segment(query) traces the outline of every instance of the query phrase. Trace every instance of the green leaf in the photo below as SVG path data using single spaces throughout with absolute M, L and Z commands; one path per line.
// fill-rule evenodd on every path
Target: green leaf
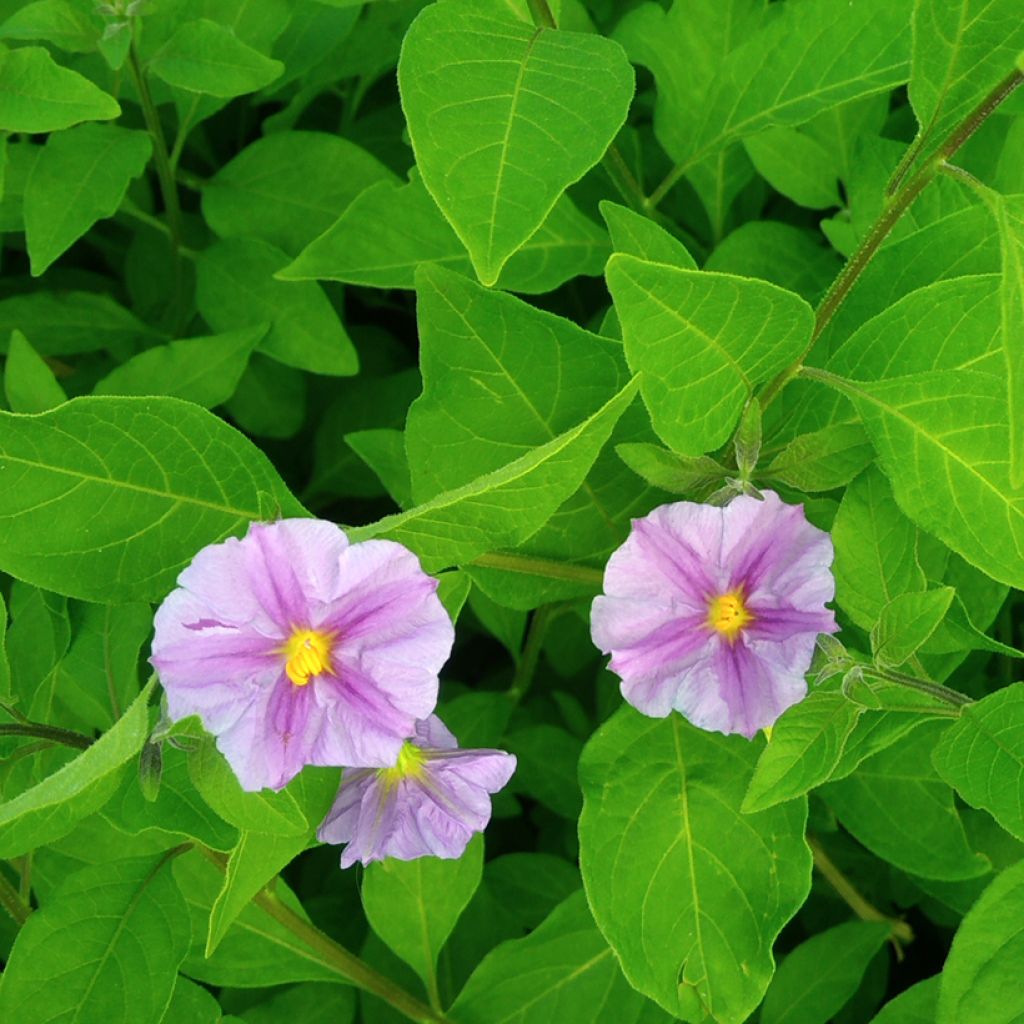
M 510 783 L 510 791 L 524 793 L 574 823 L 580 814 L 581 797 L 577 781 L 578 766 L 582 745 L 578 738 L 559 726 L 547 722 L 511 731 L 504 736 L 503 745 L 517 757 L 516 772 Z
M 264 136 L 247 146 L 202 186 L 202 210 L 207 223 L 221 237 L 240 236 L 261 239 L 293 255 L 328 229 L 361 192 L 379 182 L 395 182 L 393 174 L 371 154 L 346 139 L 322 132 L 286 131 Z
M 68 52 L 85 53 L 94 51 L 100 34 L 99 23 L 67 0 L 36 0 L 15 11 L 0 27 L 0 38 L 22 40 L 46 40 Z
M 501 944 L 481 961 L 450 1010 L 452 1018 L 462 1024 L 544 1024 L 556 1020 L 561 1024 L 591 1024 L 602 1019 L 620 1024 L 666 1024 L 670 1018 L 628 985 L 609 947 L 594 924 L 582 891 L 565 898 L 528 937 Z
M 38 276 L 99 220 L 112 216 L 118 209 L 132 180 L 142 174 L 149 160 L 152 147 L 149 133 L 111 125 L 88 124 L 51 135 L 37 158 L 27 183 L 24 196 L 24 223 L 33 276 Z
M 919 525 L 991 577 L 1014 587 L 1024 587 L 1024 496 L 1009 483 L 1009 430 L 1005 383 L 998 377 L 975 370 L 933 372 L 869 383 L 837 382 L 861 415 L 901 509 Z M 998 528 L 978 529 L 982 523 L 999 524 Z M 958 410 L 955 419 L 949 415 L 952 408 Z
M 654 221 L 625 207 L 603 199 L 599 204 L 601 213 L 607 224 L 615 252 L 631 255 L 644 260 L 695 270 L 697 265 L 683 243 Z
M 0 594 L 0 698 L 5 698 L 10 695 L 10 686 L 11 680 L 10 667 L 7 650 L 7 632 L 8 618 L 6 605 L 2 594 Z
M 313 240 L 278 276 L 284 280 L 327 279 L 382 288 L 413 288 L 415 269 L 422 264 L 438 264 L 469 275 L 474 272 L 466 250 L 417 175 L 407 185 L 385 180 L 367 188 L 321 236 Z M 600 276 L 608 253 L 608 237 L 566 197 L 559 198 L 543 223 L 509 259 L 499 275 L 497 286 L 503 290 L 530 294 L 550 291 L 578 274 Z
M 221 334 L 175 341 L 145 350 L 114 369 L 96 384 L 94 393 L 100 395 L 161 395 L 178 398 L 209 408 L 223 404 L 234 394 L 253 350 L 267 332 L 268 325 L 258 325 Z
M 202 253 L 197 262 L 197 305 L 204 319 L 215 331 L 226 332 L 245 326 L 269 322 L 271 328 L 259 345 L 259 351 L 285 365 L 319 374 L 347 376 L 358 372 L 358 356 L 335 310 L 321 288 L 313 282 L 289 282 L 277 280 L 274 275 L 289 260 L 286 254 L 268 243 L 250 238 L 230 238 L 219 241 Z
M 794 294 L 767 283 L 727 275 L 674 268 L 617 254 L 609 260 L 606 276 L 622 326 L 626 356 L 632 370 L 640 375 L 641 391 L 658 435 L 673 449 L 685 455 L 698 455 L 721 446 L 729 437 L 752 390 L 801 356 L 813 329 L 813 312 L 806 302 Z
M 997 876 L 970 910 L 956 934 L 941 976 L 936 1024 L 1011 1024 L 1024 1014 L 1024 992 L 1019 985 L 1019 966 L 1024 955 L 1024 932 L 1021 928 L 1021 920 L 1024 915 L 1024 862 L 1007 869 Z
M 148 71 L 173 87 L 222 98 L 230 98 L 257 91 L 282 75 L 285 66 L 279 61 L 269 59 L 243 42 L 228 27 L 206 19 L 184 22 L 148 63 Z
M 55 407 L 67 401 L 67 396 L 48 365 L 37 353 L 20 331 L 15 330 L 11 336 L 4 371 L 4 391 L 10 408 L 16 413 L 39 413 Z
M 1021 795 L 1024 790 L 1024 683 L 1016 683 L 962 709 L 960 718 L 948 731 L 933 751 L 932 760 L 939 773 L 968 804 L 989 811 L 1004 829 L 1024 841 L 1024 806 Z
M 956 592 L 951 586 L 938 589 L 898 595 L 883 608 L 878 622 L 871 632 L 872 651 L 877 664 L 883 667 L 896 668 L 911 658 L 932 635 L 946 616 Z
M 221 1007 L 214 996 L 205 988 L 179 975 L 176 981 L 171 1001 L 160 1024 L 219 1024 L 222 1019 Z
M 212 956 L 208 958 L 204 956 L 205 940 L 211 908 L 223 886 L 224 874 L 198 851 L 194 850 L 176 858 L 173 867 L 174 875 L 187 902 L 192 925 L 193 944 L 182 968 L 189 976 L 209 984 L 245 988 L 260 988 L 300 981 L 322 981 L 338 983 L 338 974 L 323 963 L 318 954 L 292 932 L 252 903 L 244 908 Z M 280 878 L 275 885 L 276 897 L 305 920 L 309 920 L 299 901 Z
M 6 482 L 0 493 L 0 567 L 13 575 L 60 593 L 104 603 L 162 599 L 183 567 L 202 546 L 220 540 L 260 517 L 259 492 L 274 496 L 285 515 L 303 513 L 264 455 L 224 422 L 196 406 L 172 398 L 89 398 L 75 399 L 50 412 L 32 417 L 0 412 L 0 467 Z M 24 514 L 45 503 L 46 517 Z
M 890 932 L 890 924 L 884 921 L 850 921 L 819 933 L 804 941 L 785 957 L 770 985 L 760 1015 L 760 1024 L 827 1024 L 855 993 L 871 960 L 884 944 Z
M 942 976 L 938 975 L 917 983 L 886 1004 L 872 1020 L 869 1024 L 935 1024 L 940 980 Z
M 633 91 L 633 71 L 619 45 L 597 35 L 547 30 L 481 12 L 473 2 L 451 1 L 424 9 L 406 33 L 399 65 L 399 86 L 417 163 L 427 189 L 466 246 L 481 282 L 492 286 L 509 258 L 541 225 L 564 190 L 598 162 L 624 122 Z
M 365 872 L 361 893 L 364 911 L 372 928 L 388 947 L 413 968 L 430 991 L 437 984 L 436 969 L 438 955 L 480 883 L 483 865 L 483 836 L 476 835 L 460 858 L 453 860 L 425 857 L 405 862 L 392 858 L 370 865 Z
M 0 301 L 0 352 L 6 351 L 8 338 L 12 330 L 23 330 L 35 349 L 42 356 L 69 355 L 106 349 L 120 354 L 125 348 L 133 351 L 138 340 L 150 341 L 157 336 L 155 331 L 107 295 L 80 291 L 54 292 L 36 291 L 21 295 L 14 295 Z
M 799 205 L 811 209 L 825 209 L 841 205 L 838 184 L 838 172 L 833 155 L 825 146 L 809 135 L 789 127 L 774 127 L 746 139 L 744 145 L 757 171 L 779 192 Z
M 20 932 L 0 984 L 0 1015 L 19 1024 L 43 1024 L 58 1020 L 104 1021 L 110 1024 L 159 1024 L 171 999 L 177 968 L 187 952 L 190 934 L 185 903 L 167 867 L 168 853 L 156 856 L 132 858 L 84 868 L 63 881 L 43 908 L 33 914 Z
M 923 0 L 916 4 L 914 13 L 912 68 L 908 87 L 909 97 L 920 126 L 920 131 L 913 150 L 913 166 L 918 166 L 936 153 L 944 140 L 1011 70 L 1014 59 L 1024 47 L 1024 26 L 1016 0 Z
M 596 732 L 585 749 L 579 769 L 585 801 L 579 829 L 582 873 L 595 919 L 614 950 L 630 983 L 676 1016 L 698 1021 L 709 1015 L 722 1024 L 741 1024 L 759 1003 L 773 974 L 771 943 L 808 896 L 812 860 L 804 839 L 806 803 L 800 799 L 750 816 L 739 810 L 757 755 L 756 743 L 697 730 L 678 715 L 654 721 L 625 706 Z
M 807 694 L 806 698 L 789 708 L 773 726 L 771 738 L 760 755 L 741 808 L 744 813 L 756 812 L 802 795 L 831 778 L 839 763 L 848 738 L 855 728 L 864 709 L 851 701 L 842 693 L 820 687 Z
M 763 471 L 763 476 L 805 492 L 829 491 L 848 484 L 872 461 L 873 451 L 862 425 L 854 423 L 836 423 L 811 433 L 800 435 L 784 447 Z
M 69 833 L 77 823 L 103 806 L 118 786 L 120 769 L 139 752 L 148 734 L 149 726 L 147 705 L 152 685 L 145 688 L 115 725 L 88 748 L 53 774 L 0 806 L 0 857 L 11 858 L 45 845 Z
M 409 508 L 414 504 L 403 431 L 391 428 L 379 428 L 353 432 L 343 435 L 344 442 L 355 454 L 378 478 L 387 492 L 401 509 Z
M 303 983 L 275 993 L 267 1000 L 242 1011 L 239 1020 L 247 1024 L 280 1024 L 284 1021 L 297 1021 L 303 1024 L 350 1024 L 356 1019 L 357 1001 L 356 991 L 340 982 L 333 984 L 311 982 Z
M 992 867 L 983 855 L 972 853 L 950 789 L 936 774 L 929 757 L 948 722 L 926 722 L 901 741 L 866 760 L 850 777 L 823 787 L 820 791 L 847 830 L 877 856 L 914 875 L 941 880 L 956 881 L 985 875 Z M 905 828 L 907 821 L 915 823 L 913 829 Z
M 627 443 L 616 446 L 616 453 L 634 472 L 653 486 L 674 494 L 706 493 L 717 487 L 729 472 L 708 456 L 690 457 L 677 455 L 658 445 L 647 443 Z
M 89 120 L 109 120 L 119 116 L 122 110 L 116 101 L 86 78 L 56 63 L 47 51 L 40 47 L 23 47 L 0 52 L 0 130 L 33 133 L 56 131 Z
M 403 542 L 418 554 L 428 572 L 469 561 L 483 553 L 520 544 L 541 528 L 561 505 L 579 487 L 615 425 L 637 393 L 636 381 L 632 381 L 588 418 L 504 466 L 403 513 L 385 518 L 374 525 L 349 531 L 350 541 L 381 537 Z

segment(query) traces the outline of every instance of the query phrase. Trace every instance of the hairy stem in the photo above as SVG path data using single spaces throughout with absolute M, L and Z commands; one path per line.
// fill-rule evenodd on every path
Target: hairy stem
M 24 924 L 32 912 L 30 907 L 23 901 L 18 892 L 1 871 L 0 874 L 0 905 L 19 926 Z
M 480 556 L 468 563 L 470 567 L 490 568 L 570 582 L 577 582 L 595 590 L 600 590 L 603 582 L 603 571 L 585 566 L 543 558 L 518 555 L 513 553 L 490 553 Z
M 973 702 L 971 698 L 959 692 L 939 684 L 897 671 L 873 666 L 863 666 L 865 674 L 921 692 L 954 708 L 959 709 Z
M 29 736 L 84 750 L 94 742 L 89 736 L 70 730 L 35 722 L 0 723 L 0 735 Z
M 557 24 L 547 0 L 528 0 L 529 9 L 535 25 L 539 28 L 557 29 Z
M 890 938 L 900 951 L 900 943 L 909 943 L 913 941 L 914 934 L 910 926 L 904 921 L 885 915 L 866 899 L 846 877 L 828 856 L 821 845 L 815 837 L 808 835 L 807 841 L 812 853 L 814 866 L 855 914 L 862 920 L 886 922 L 890 927 Z

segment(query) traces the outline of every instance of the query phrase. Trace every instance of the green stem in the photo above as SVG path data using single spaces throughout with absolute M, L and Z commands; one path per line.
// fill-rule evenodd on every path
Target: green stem
M 996 109 L 1024 80 L 1024 73 L 1015 70 L 1000 82 L 961 123 L 952 130 L 928 162 L 887 200 L 881 214 L 825 295 L 816 312 L 814 327 L 809 342 L 797 360 L 778 374 L 766 387 L 759 398 L 764 410 L 789 382 L 795 378 L 823 332 L 873 257 L 903 214 L 940 171 L 946 162 L 977 130 Z
M 646 216 L 652 216 L 651 212 L 647 211 L 645 198 L 642 187 L 632 172 L 616 143 L 612 142 L 602 160 L 602 165 L 614 185 L 631 209 Z
M 192 121 L 198 109 L 201 98 L 201 94 L 196 94 L 185 116 L 180 120 L 173 145 L 170 152 L 168 161 L 171 174 L 175 174 L 182 151 L 192 125 Z
M 865 674 L 909 688 L 925 694 L 957 709 L 973 703 L 972 698 L 942 685 L 900 672 L 875 666 L 863 666 Z
M 534 23 L 538 28 L 554 29 L 558 28 L 556 22 L 547 0 L 528 0 L 528 4 Z
M 913 942 L 914 934 L 909 924 L 904 921 L 886 915 L 880 911 L 864 897 L 831 860 L 819 842 L 815 837 L 808 835 L 807 841 L 812 853 L 814 866 L 855 914 L 860 920 L 886 922 L 890 927 L 890 937 L 897 947 L 902 943 Z
M 467 565 L 471 567 L 489 568 L 558 580 L 579 583 L 595 590 L 600 590 L 603 583 L 603 571 L 588 567 L 544 558 L 525 556 L 509 553 L 489 553 L 478 557 Z
M 182 280 L 181 249 L 183 237 L 181 212 L 174 172 L 156 107 L 153 101 L 138 55 L 136 43 L 133 37 L 129 51 L 128 62 L 139 98 L 145 122 L 152 139 L 154 162 L 166 213 L 172 249 L 174 282 L 173 293 L 174 318 L 180 317 Z
M 21 858 L 19 886 L 18 890 L 20 899 L 26 906 L 30 905 L 32 872 L 34 860 L 34 851 L 31 850 Z
M 21 898 L 18 892 L 1 871 L 0 874 L 0 905 L 20 927 L 26 922 L 31 913 L 31 909 Z
M 506 694 L 513 704 L 519 703 L 532 684 L 546 632 L 552 621 L 565 610 L 564 606 L 556 605 L 546 605 L 537 609 L 533 614 L 512 683 Z
M 47 740 L 67 746 L 79 749 L 86 749 L 94 743 L 92 739 L 80 733 L 61 728 L 33 722 L 24 723 L 6 723 L 0 724 L 0 735 L 29 736 Z

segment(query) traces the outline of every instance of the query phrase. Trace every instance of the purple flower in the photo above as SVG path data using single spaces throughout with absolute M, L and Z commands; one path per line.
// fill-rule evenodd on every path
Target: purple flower
M 156 611 L 152 663 L 161 675 L 171 719 L 198 714 L 246 790 L 283 787 L 305 764 L 391 766 L 418 720 L 431 712 L 436 703 L 439 671 L 450 652 L 454 636 L 452 623 L 436 595 L 437 581 L 423 573 L 415 556 L 398 543 L 376 540 L 350 545 L 341 530 L 326 521 L 295 519 L 251 526 L 246 536 L 203 548 L 178 578 L 178 586 Z
M 473 834 L 485 828 L 491 816 L 490 796 L 506 785 L 517 764 L 514 755 L 492 749 L 458 750 L 455 738 L 435 715 L 417 723 L 414 739 L 405 744 L 394 767 L 382 769 L 346 769 L 335 803 L 317 833 L 324 843 L 348 844 L 340 857 L 343 869 L 360 860 L 364 865 L 389 857 L 407 861 L 425 856 L 460 858 Z
M 834 596 L 833 551 L 830 535 L 806 522 L 802 506 L 785 505 L 776 494 L 766 490 L 763 501 L 740 495 L 725 508 L 682 502 L 662 506 L 633 523 L 629 538 L 610 558 L 604 576 L 605 595 L 595 599 L 592 610 L 592 637 L 597 647 L 612 655 L 610 666 L 622 679 L 621 689 L 626 700 L 646 715 L 662 718 L 675 708 L 701 729 L 752 736 L 807 693 L 806 676 L 818 634 L 837 631 L 833 612 L 824 606 Z

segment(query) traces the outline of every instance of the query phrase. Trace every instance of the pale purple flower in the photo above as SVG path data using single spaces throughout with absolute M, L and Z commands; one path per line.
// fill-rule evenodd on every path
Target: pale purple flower
M 293 519 L 251 526 L 246 536 L 203 548 L 178 578 L 178 585 L 156 612 L 152 660 L 166 692 L 170 718 L 199 715 L 246 790 L 283 787 L 305 765 L 392 765 L 415 724 L 436 706 L 439 670 L 448 657 L 454 638 L 452 623 L 436 595 L 437 581 L 423 572 L 415 555 L 399 544 L 378 539 L 350 545 L 341 529 L 323 520 Z
M 454 736 L 434 714 L 417 724 L 414 738 L 405 744 L 394 767 L 383 769 L 345 769 L 336 801 L 317 833 L 322 842 L 347 845 L 340 858 L 343 869 L 358 861 L 366 864 L 389 857 L 407 861 L 425 856 L 453 859 L 461 856 L 473 835 L 486 827 L 491 815 L 490 795 L 506 785 L 517 764 L 514 755 L 491 749 L 459 750 Z
M 774 492 L 764 491 L 764 501 L 741 495 L 724 508 L 687 502 L 668 504 L 633 522 L 630 536 L 609 560 L 604 577 L 604 595 L 595 599 L 592 610 L 592 637 L 598 649 L 611 654 L 610 668 L 620 676 L 624 699 L 646 715 L 662 718 L 675 708 L 699 728 L 751 737 L 760 729 L 771 726 L 784 710 L 807 694 L 806 676 L 818 634 L 836 632 L 835 614 L 824 605 L 834 597 L 833 548 L 829 535 L 807 522 L 801 505 L 785 505 Z

